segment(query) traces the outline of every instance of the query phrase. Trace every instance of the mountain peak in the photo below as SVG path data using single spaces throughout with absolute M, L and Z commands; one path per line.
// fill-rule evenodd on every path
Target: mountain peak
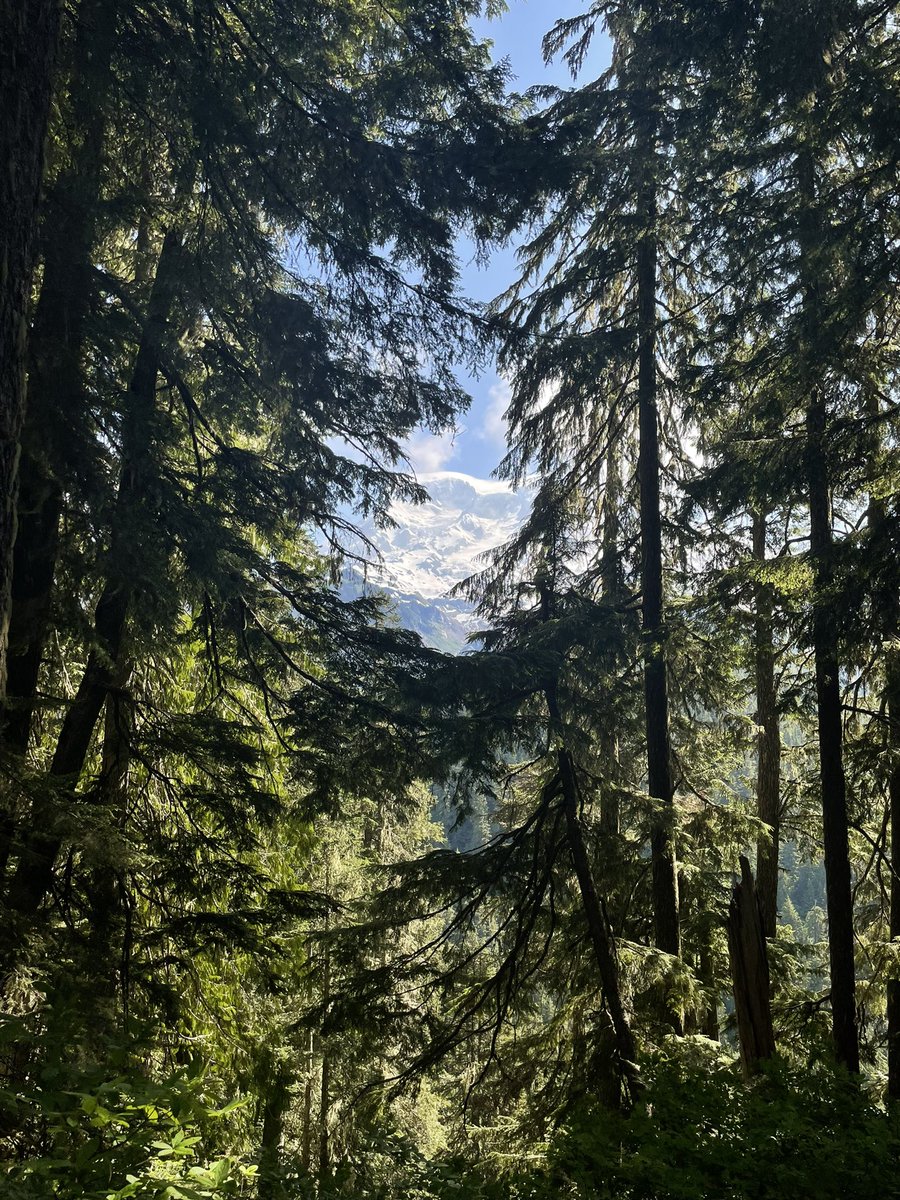
M 382 529 L 367 521 L 361 528 L 382 556 L 367 572 L 367 582 L 393 596 L 401 623 L 419 632 L 425 640 L 444 649 L 460 650 L 473 627 L 472 607 L 464 600 L 447 598 L 453 586 L 482 568 L 484 556 L 511 538 L 525 520 L 530 506 L 530 490 L 514 492 L 507 482 L 481 479 L 454 470 L 422 473 L 417 478 L 429 493 L 429 500 L 419 505 L 402 500 L 391 505 L 394 528 Z

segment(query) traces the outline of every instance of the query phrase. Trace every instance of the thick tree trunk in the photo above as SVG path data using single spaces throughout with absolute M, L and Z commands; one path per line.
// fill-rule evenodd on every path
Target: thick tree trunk
M 675 846 L 674 787 L 670 740 L 664 628 L 657 371 L 657 255 L 656 232 L 657 206 L 655 186 L 651 178 L 645 178 L 639 191 L 638 210 L 643 229 L 637 249 L 638 326 L 638 404 L 640 444 L 638 466 L 640 502 L 642 623 L 644 665 L 645 723 L 647 750 L 648 791 L 657 808 L 651 833 L 652 881 L 655 940 L 658 949 L 677 956 L 681 949 L 679 904 Z
M 830 499 L 825 451 L 826 407 L 819 390 L 814 390 L 807 409 L 807 476 L 810 516 L 810 545 L 814 574 L 813 612 L 812 617 L 818 728 L 818 737 L 831 981 L 832 1027 L 836 1058 L 852 1072 L 859 1072 L 859 1053 L 856 1008 L 852 893 L 846 787 L 843 759 L 843 724 L 836 631 L 828 597 L 833 540 Z
M 781 781 L 781 736 L 776 694 L 772 588 L 764 582 L 755 586 L 755 657 L 757 745 L 757 817 L 767 826 L 768 834 L 759 838 L 757 844 L 757 888 L 765 938 L 775 938 L 777 918 L 778 869 L 780 849 Z M 753 557 L 759 564 L 766 561 L 766 514 L 754 511 L 752 518 Z
M 62 841 L 56 829 L 56 807 L 61 797 L 74 791 L 86 760 L 99 716 L 108 692 L 115 686 L 116 663 L 120 660 L 135 575 L 139 569 L 140 549 L 127 543 L 129 517 L 144 501 L 147 456 L 151 445 L 160 354 L 174 302 L 182 235 L 171 230 L 164 239 L 143 333 L 133 368 L 123 435 L 123 457 L 106 582 L 95 612 L 94 643 L 77 693 L 65 717 L 50 768 L 48 793 L 32 810 L 32 828 L 26 840 L 9 890 L 8 907 L 22 916 L 34 915 L 50 888 L 53 869 Z
M 19 757 L 26 752 L 46 635 L 58 548 L 58 533 L 63 494 L 62 475 L 72 450 L 70 428 L 77 424 L 84 409 L 84 332 L 94 295 L 92 256 L 102 175 L 106 106 L 111 76 L 110 64 L 116 31 L 116 12 L 109 0 L 81 0 L 69 84 L 71 165 L 57 179 L 46 199 L 41 250 L 43 262 L 41 288 L 29 339 L 28 370 L 28 411 L 22 433 L 18 527 L 15 549 L 8 655 L 8 710 L 3 734 L 6 747 Z
M 764 934 L 761 909 L 748 859 L 741 855 L 740 860 L 742 880 L 734 886 L 728 920 L 728 938 L 741 1057 L 745 1073 L 751 1075 L 757 1072 L 761 1063 L 775 1054 L 775 1042 L 770 1003 L 770 984 L 766 942 Z
M 26 449 L 22 455 L 19 496 L 19 525 L 15 549 L 9 634 L 7 704 L 2 734 L 4 747 L 20 758 L 24 757 L 29 742 L 46 637 L 59 543 L 59 525 L 62 509 L 62 490 L 57 480 L 44 470 L 38 458 Z M 37 389 L 33 388 L 30 396 L 34 400 Z M 40 406 L 32 403 L 32 411 Z
M 804 148 L 797 160 L 798 185 L 807 210 L 801 231 L 806 390 L 805 416 L 806 432 L 805 462 L 810 522 L 810 556 L 813 573 L 812 628 L 815 676 L 827 913 L 828 917 L 833 1041 L 837 1058 L 850 1072 L 859 1072 L 859 1049 L 856 1009 L 852 893 L 846 787 L 843 759 L 843 724 L 837 637 L 831 598 L 833 543 L 831 496 L 826 439 L 828 417 L 826 396 L 817 372 L 817 349 L 822 339 L 821 278 L 825 268 L 820 255 L 825 242 L 821 209 L 817 194 L 813 151 Z
M 38 205 L 59 26 L 59 0 L 0 0 L 0 227 L 0 701 L 6 694 L 6 651 L 10 614 L 18 480 L 19 442 L 25 410 L 27 324 L 34 259 Z

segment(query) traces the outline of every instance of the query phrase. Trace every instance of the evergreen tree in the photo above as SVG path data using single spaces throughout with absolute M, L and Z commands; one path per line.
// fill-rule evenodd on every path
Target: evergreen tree
M 820 795 L 823 814 L 835 1048 L 850 1070 L 858 1068 L 854 966 L 853 909 L 841 678 L 864 630 L 854 627 L 847 571 L 855 556 L 855 538 L 836 539 L 835 514 L 852 529 L 854 508 L 861 504 L 861 474 L 852 466 L 875 429 L 864 411 L 873 373 L 886 381 L 887 360 L 870 336 L 875 313 L 882 311 L 891 270 L 889 254 L 878 256 L 871 238 L 881 223 L 881 183 L 895 166 L 870 137 L 867 114 L 888 80 L 885 13 L 871 14 L 861 4 L 815 5 L 814 19 L 772 10 L 735 50 L 728 104 L 719 106 L 705 177 L 714 187 L 701 211 L 721 214 L 697 225 L 700 244 L 716 249 L 704 256 L 715 304 L 706 325 L 705 362 L 697 362 L 711 407 L 741 373 L 738 425 L 728 445 L 741 445 L 739 470 L 754 472 L 745 481 L 745 505 L 791 510 L 802 501 L 808 511 L 806 568 L 809 572 L 811 599 L 793 636 L 813 648 Z M 760 454 L 780 441 L 786 452 L 783 462 L 777 446 L 767 462 Z M 804 486 L 798 490 L 797 455 L 804 461 Z M 804 42 L 800 56 L 791 30 Z
M 6 0 L 0 10 L 0 105 L 4 114 L 0 136 L 0 210 L 3 214 L 3 231 L 0 237 L 0 262 L 4 263 L 0 285 L 0 498 L 0 697 L 6 693 L 6 649 L 10 618 L 10 599 L 16 524 L 19 442 L 25 409 L 25 361 L 29 304 L 34 262 L 38 204 L 58 36 L 59 10 L 58 0 Z

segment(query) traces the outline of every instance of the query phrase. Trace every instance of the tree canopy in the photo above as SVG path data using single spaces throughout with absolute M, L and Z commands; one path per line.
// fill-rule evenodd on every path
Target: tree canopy
M 566 61 L 572 86 L 516 95 L 472 23 L 501 9 L 477 0 L 70 0 L 0 4 L 0 773 L 0 1170 L 10 1198 L 575 1196 L 659 1199 L 893 1195 L 900 1135 L 900 510 L 897 473 L 900 298 L 899 6 L 883 0 L 600 0 L 547 30 L 543 54 Z M 359 523 L 391 524 L 393 502 L 428 500 L 404 456 L 414 431 L 449 431 L 470 404 L 463 380 L 496 362 L 511 386 L 501 478 L 533 495 L 526 523 L 459 587 L 480 624 L 464 654 L 441 653 L 398 624 L 384 592 L 340 586 L 375 554 Z M 505 243 L 518 249 L 518 277 L 487 307 L 465 297 L 459 247 L 486 256 Z M 609 65 L 593 71 L 600 35 L 612 46 Z

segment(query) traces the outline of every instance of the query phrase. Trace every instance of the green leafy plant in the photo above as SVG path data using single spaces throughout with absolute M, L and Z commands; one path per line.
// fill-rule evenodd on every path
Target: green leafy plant
M 202 1078 L 178 1075 L 158 1085 L 143 1079 L 120 1077 L 83 1090 L 69 1090 L 66 1079 L 58 1086 L 58 1073 L 44 1071 L 41 1086 L 17 1098 L 20 1112 L 39 1137 L 42 1153 L 8 1167 L 3 1181 L 4 1194 L 10 1198 L 57 1197 L 61 1200 L 123 1200 L 134 1197 L 144 1200 L 207 1200 L 252 1194 L 256 1169 L 233 1155 L 211 1156 L 208 1148 L 216 1143 L 214 1127 L 243 1105 L 239 1099 L 217 1109 L 206 1099 Z

